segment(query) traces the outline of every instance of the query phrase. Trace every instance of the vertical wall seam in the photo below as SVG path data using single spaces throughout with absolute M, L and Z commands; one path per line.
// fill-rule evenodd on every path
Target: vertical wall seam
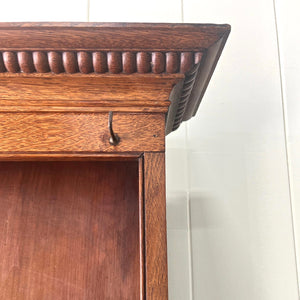
M 290 206 L 292 232 L 294 248 L 294 253 L 296 266 L 296 274 L 297 286 L 298 298 L 300 299 L 299 273 L 298 266 L 300 265 L 296 240 L 295 216 L 294 212 L 292 186 L 293 186 L 291 170 L 291 164 L 289 152 L 288 139 L 287 135 L 288 131 L 287 117 L 286 96 L 283 76 L 282 61 L 281 57 L 282 53 L 280 43 L 278 24 L 277 11 L 276 4 L 276 0 L 273 0 L 273 5 L 275 25 L 276 34 L 277 52 L 279 68 L 280 84 L 281 97 L 282 115 L 283 119 L 284 139 L 284 144 L 287 167 L 288 187 Z
M 87 22 L 91 21 L 90 20 L 90 0 L 87 0 Z
M 184 23 L 184 2 L 183 1 L 185 0 L 181 0 L 181 22 Z
M 186 197 L 187 205 L 186 210 L 187 214 L 187 218 L 188 240 L 188 251 L 189 273 L 189 290 L 190 300 L 193 300 L 193 265 L 192 244 L 192 240 L 191 219 L 191 215 L 190 194 L 190 187 L 189 164 L 189 160 L 188 143 L 187 138 L 188 140 L 188 124 L 185 124 L 185 141 L 184 145 L 185 157 L 185 171 L 187 179 L 187 186 Z M 181 22 L 184 23 L 184 0 L 181 0 Z
M 185 154 L 186 166 L 187 186 L 187 190 L 186 194 L 187 200 L 187 218 L 188 238 L 188 250 L 189 258 L 188 256 L 189 262 L 189 278 L 190 300 L 193 300 L 194 287 L 193 284 L 193 263 L 192 242 L 192 233 L 191 226 L 192 228 L 191 221 L 191 206 L 190 195 L 190 191 L 191 183 L 190 185 L 189 166 L 190 166 L 189 162 L 188 141 L 187 142 L 188 136 L 188 124 L 186 124 L 185 129 Z

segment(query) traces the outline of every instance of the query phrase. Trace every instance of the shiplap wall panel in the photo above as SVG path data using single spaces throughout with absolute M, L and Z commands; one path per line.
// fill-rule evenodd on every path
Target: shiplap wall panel
M 38 0 L 10 0 L 8 1 L 1 1 L 1 11 L 0 22 L 45 22 L 49 21 L 66 22 L 83 22 L 88 21 L 88 0 L 48 0 L 44 1 Z
M 196 22 L 231 23 L 232 31 L 214 75 L 196 117 L 188 123 L 188 169 L 190 181 L 190 195 L 192 242 L 193 294 L 194 300 L 231 300 L 236 299 L 251 300 L 255 299 L 268 300 L 280 299 L 298 300 L 297 284 L 288 178 L 282 105 L 276 33 L 273 2 L 256 0 L 247 2 L 234 0 L 217 1 L 184 0 L 184 22 Z
M 188 215 L 187 214 L 187 193 L 182 191 L 177 190 L 176 192 L 172 192 L 169 190 L 167 194 L 167 215 L 168 251 L 168 260 L 169 282 L 169 300 L 175 300 L 190 299 L 191 294 L 190 283 L 190 261 L 188 244 L 189 246 L 189 230 L 187 222 Z
M 300 63 L 299 59 L 300 47 L 300 2 L 297 0 L 277 0 L 275 3 L 277 22 L 280 55 L 283 95 L 283 100 L 285 111 L 285 116 L 287 139 L 287 145 L 290 176 L 290 184 L 295 237 L 296 255 L 298 266 L 298 286 L 299 284 L 300 258 L 300 154 L 300 87 L 299 83 L 300 73 Z M 299 295 L 300 293 L 300 285 L 299 287 Z
M 126 1 L 115 0 L 105 1 L 105 2 L 97 0 L 90 0 L 90 21 L 107 22 L 177 22 L 181 22 L 181 0 L 154 0 L 150 1 L 140 0 L 124 0 Z
M 191 276 L 190 225 L 190 221 L 188 212 L 189 206 L 189 183 L 187 163 L 188 152 L 186 146 L 186 125 L 184 122 L 178 130 L 168 135 L 166 139 L 166 168 L 167 178 L 166 176 L 167 197 L 168 249 L 169 292 L 169 300 L 192 300 Z

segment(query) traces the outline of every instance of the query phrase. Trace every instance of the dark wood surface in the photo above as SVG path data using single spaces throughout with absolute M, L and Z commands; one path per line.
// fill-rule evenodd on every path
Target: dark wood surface
M 168 98 L 173 86 L 182 79 L 184 78 L 184 74 L 170 74 L 162 76 L 158 74 L 150 75 L 145 74 L 123 75 L 102 74 L 104 75 L 90 74 L 85 75 L 79 74 L 68 75 L 64 73 L 55 75 L 51 73 L 43 74 L 34 73 L 32 74 L 22 74 L 4 73 L 0 75 L 0 96 L 1 106 L 9 105 L 22 106 L 42 106 L 43 104 L 51 110 L 51 106 L 63 106 L 71 106 L 76 104 L 77 108 L 84 108 L 87 106 L 108 106 L 113 107 L 132 106 L 147 107 L 162 106 L 166 107 L 169 105 Z M 167 112 L 167 108 L 163 110 Z M 1 110 L 5 109 L 1 107 Z
M 165 158 L 164 153 L 144 153 L 144 184 L 145 218 L 145 260 L 146 282 L 146 299 L 157 300 L 168 300 L 168 287 L 167 264 L 167 247 L 166 224 L 165 171 Z
M 143 155 L 141 156 L 140 156 L 138 160 L 139 176 L 139 217 L 140 215 L 139 222 L 139 227 L 140 255 L 140 279 L 139 277 L 140 285 L 140 300 L 144 300 L 149 298 L 146 298 L 146 281 L 145 266 L 146 262 L 145 251 L 145 212 L 144 189 L 144 159 Z
M 35 153 L 75 153 L 88 152 L 92 153 L 154 151 L 160 151 L 164 150 L 164 126 L 165 118 L 164 114 L 128 114 L 116 113 L 113 117 L 113 128 L 120 138 L 120 143 L 114 146 L 109 143 L 110 135 L 108 127 L 108 114 L 98 113 L 0 113 L 0 134 L 1 138 L 0 147 L 0 153 L 14 154 Z
M 187 120 L 195 114 L 200 103 L 224 46 L 230 31 L 230 25 L 198 24 L 86 23 L 0 23 L 0 111 L 81 111 L 100 111 L 104 109 L 129 112 L 167 112 L 166 125 L 166 134 L 178 128 L 183 120 Z M 171 93 L 173 87 L 177 92 Z
M 112 51 L 127 50 L 159 50 L 177 51 L 189 49 L 198 50 L 209 47 L 225 34 L 229 29 L 229 25 L 201 24 L 182 24 L 124 23 L 0 23 L 0 48 L 4 50 L 45 50 L 49 51 L 59 49 L 67 51 L 76 49 L 81 50 L 98 50 L 100 46 L 104 50 Z M 30 39 L 24 39 L 24 36 L 30 36 Z
M 138 165 L 137 161 L 121 162 L 0 162 L 0 298 L 20 300 L 71 300 L 126 299 L 131 300 L 140 299 L 140 269 L 139 216 Z
M 177 52 L 173 51 L 130 51 L 81 51 L 74 49 L 74 51 L 22 51 L 4 51 L 0 52 L 0 73 L 4 73 L 8 72 L 13 73 L 47 73 L 51 72 L 55 74 L 65 73 L 70 74 L 80 73 L 85 74 L 95 73 L 100 74 L 108 73 L 115 74 L 127 74 L 140 73 L 144 74 L 151 73 L 157 74 L 166 73 L 172 74 L 177 73 L 185 73 L 191 70 L 194 65 L 200 62 L 199 57 L 204 53 L 200 51 L 181 51 Z

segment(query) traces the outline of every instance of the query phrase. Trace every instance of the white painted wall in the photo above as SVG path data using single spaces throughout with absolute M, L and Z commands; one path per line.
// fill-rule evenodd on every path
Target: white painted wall
M 294 229 L 294 235 L 296 246 L 296 257 L 298 269 L 298 287 L 299 285 L 300 259 L 300 87 L 299 83 L 300 75 L 300 63 L 299 59 L 300 47 L 300 2 L 296 0 L 275 0 L 277 27 L 278 25 L 278 35 L 282 84 L 282 95 L 286 135 L 287 159 L 289 174 L 292 218 Z
M 206 1 L 184 0 L 184 22 L 229 22 L 232 26 L 232 32 L 216 73 L 208 90 L 197 117 L 188 124 L 187 135 L 190 213 L 192 250 L 193 292 L 194 299 L 241 299 L 246 300 L 261 299 L 265 300 L 298 299 L 297 280 L 287 162 L 280 75 L 274 6 L 272 1 L 253 0 L 248 2 L 232 0 L 219 1 L 215 0 Z
M 228 23 L 232 25 L 232 31 L 220 61 L 199 110 L 198 115 L 167 138 L 167 189 L 169 284 L 170 300 L 299 300 L 296 257 L 300 255 L 300 121 L 300 90 L 298 81 L 300 65 L 297 55 L 300 51 L 300 4 L 298 0 L 255 0 L 248 1 L 232 0 L 125 0 L 104 1 L 94 0 L 12 0 L 1 2 L 1 21 L 102 21 Z

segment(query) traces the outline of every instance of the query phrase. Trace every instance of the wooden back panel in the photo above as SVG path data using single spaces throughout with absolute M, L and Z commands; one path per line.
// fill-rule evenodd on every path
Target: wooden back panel
M 136 161 L 125 161 L 121 162 L 0 162 L 0 299 L 31 300 L 58 300 L 135 299 L 139 299 L 140 284 L 138 279 L 140 275 L 138 185 L 138 165 Z

